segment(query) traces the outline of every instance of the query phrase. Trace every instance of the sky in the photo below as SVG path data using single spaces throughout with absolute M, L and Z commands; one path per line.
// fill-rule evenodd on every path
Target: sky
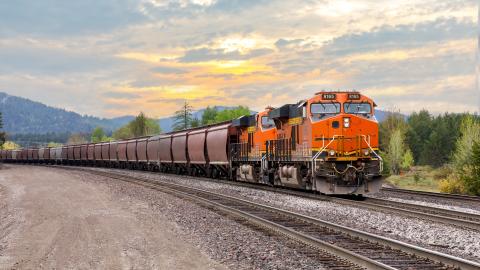
M 434 113 L 478 111 L 480 98 L 476 90 L 475 64 L 477 48 L 477 22 L 478 0 L 335 0 L 270 0 L 84 0 L 80 1 L 46 0 L 39 1 L 23 0 L 10 1 L 0 0 L 0 91 L 80 113 L 103 117 L 112 117 L 136 114 L 141 111 L 152 117 L 170 116 L 186 99 L 197 110 L 209 105 L 246 106 L 259 111 L 268 105 L 277 106 L 308 98 L 323 90 L 357 90 L 374 99 L 381 109 L 398 110 L 404 113 L 426 109 Z

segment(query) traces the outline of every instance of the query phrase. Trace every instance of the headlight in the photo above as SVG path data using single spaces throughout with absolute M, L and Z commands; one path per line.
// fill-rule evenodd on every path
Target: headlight
M 330 156 L 334 156 L 335 155 L 335 151 L 334 150 L 330 150 L 329 153 Z
M 349 128 L 350 126 L 350 118 L 344 118 L 344 126 L 345 128 Z
M 364 155 L 367 156 L 371 153 L 370 152 L 367 148 L 365 151 L 364 149 Z

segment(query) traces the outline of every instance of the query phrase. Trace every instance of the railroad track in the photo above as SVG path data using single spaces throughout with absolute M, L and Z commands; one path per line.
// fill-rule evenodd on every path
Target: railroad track
M 67 168 L 73 170 L 80 170 L 92 174 L 127 182 L 192 200 L 203 205 L 245 220 L 254 225 L 304 244 L 305 252 L 317 251 L 319 258 L 326 266 L 332 269 L 353 269 L 357 268 L 382 269 L 480 269 L 480 264 L 452 256 L 418 247 L 394 240 L 338 225 L 299 214 L 237 198 L 179 184 L 148 179 L 144 177 L 135 177 L 115 172 L 104 172 L 81 168 Z
M 404 194 L 417 195 L 436 198 L 441 198 L 457 200 L 466 201 L 471 201 L 480 202 L 480 196 L 473 196 L 457 194 L 440 193 L 423 191 L 418 191 L 405 189 L 387 188 L 382 188 L 381 190 L 382 192 L 391 193 L 399 193 Z
M 367 197 L 364 201 L 355 201 L 338 198 L 331 199 L 335 202 L 348 205 L 377 210 L 382 210 L 391 213 L 398 213 L 412 217 L 425 219 L 438 222 L 449 225 L 453 225 L 475 230 L 480 232 L 480 215 L 440 208 L 407 203 Z
M 247 182 L 239 182 L 224 180 L 205 178 L 201 180 L 217 183 L 221 183 L 245 187 L 280 193 L 300 197 L 337 203 L 354 207 L 360 207 L 372 210 L 383 211 L 390 213 L 397 213 L 411 217 L 424 219 L 448 225 L 452 225 L 475 230 L 480 231 L 480 215 L 469 213 L 433 207 L 419 205 L 382 199 L 371 198 L 369 197 L 364 200 L 357 200 L 335 197 L 295 190 L 256 184 Z M 151 172 L 145 172 L 149 174 L 155 174 Z

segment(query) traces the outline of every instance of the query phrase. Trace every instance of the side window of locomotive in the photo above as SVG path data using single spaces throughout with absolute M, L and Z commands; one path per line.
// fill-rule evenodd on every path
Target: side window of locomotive
M 339 114 L 341 106 L 340 103 L 334 102 L 330 102 L 332 103 L 315 103 L 311 104 L 310 110 L 311 112 L 313 122 L 314 121 L 318 121 L 322 119 L 326 118 Z
M 275 124 L 273 120 L 266 116 L 263 116 L 261 119 L 262 128 L 265 129 L 270 129 L 276 126 L 275 125 Z
M 363 116 L 368 118 L 371 116 L 372 110 L 371 104 L 369 103 L 363 102 L 365 103 L 360 103 L 346 102 L 348 103 L 344 103 L 344 112 L 347 114 L 355 114 Z

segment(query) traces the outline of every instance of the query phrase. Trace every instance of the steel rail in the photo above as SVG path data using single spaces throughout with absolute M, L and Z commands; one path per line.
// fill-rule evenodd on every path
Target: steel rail
M 216 207 L 245 218 L 261 226 L 272 230 L 303 243 L 334 254 L 369 269 L 480 269 L 480 264 L 460 258 L 419 247 L 346 227 L 277 208 L 256 203 L 230 196 L 215 193 L 205 190 L 168 182 L 136 177 L 118 173 L 83 170 L 90 173 L 124 181 L 140 184 L 152 188 L 169 189 L 176 194 L 180 193 L 191 198 Z M 352 246 L 339 247 L 342 243 L 330 243 L 321 240 L 319 236 L 311 232 L 315 228 L 321 228 L 336 232 L 332 235 L 339 234 L 350 237 L 347 241 L 361 240 L 362 251 L 357 250 Z M 366 249 L 378 249 L 377 245 L 383 247 L 383 253 L 387 253 L 393 257 L 386 259 L 371 254 L 360 255 Z M 282 225 L 281 218 L 291 221 L 301 222 L 293 224 L 287 222 Z M 272 214 L 276 217 L 269 218 L 268 214 Z M 416 261 L 412 263 L 412 254 Z M 335 238 L 339 242 L 343 238 Z M 373 242 L 376 246 L 372 247 Z
M 480 202 L 480 196 L 474 196 L 458 194 L 440 193 L 435 192 L 419 191 L 406 189 L 388 188 L 385 187 L 380 190 L 385 192 L 400 193 L 407 194 L 424 196 L 431 197 L 442 198 L 458 200 L 471 201 L 476 201 Z
M 341 204 L 377 210 L 384 210 L 390 213 L 394 212 L 417 218 L 425 219 L 438 222 L 449 225 L 453 225 L 475 230 L 480 231 L 480 215 L 440 208 L 407 203 L 374 198 L 368 198 L 364 201 L 356 201 L 338 198 L 334 198 L 331 200 Z

